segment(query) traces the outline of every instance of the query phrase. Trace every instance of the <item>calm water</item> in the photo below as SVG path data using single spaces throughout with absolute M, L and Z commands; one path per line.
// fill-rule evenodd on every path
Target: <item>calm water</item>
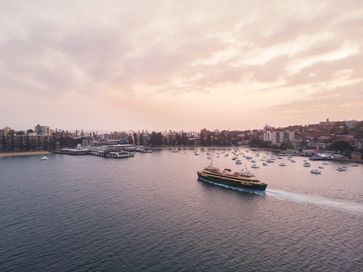
M 262 195 L 231 190 L 197 181 L 196 171 L 208 165 L 205 152 L 196 157 L 191 151 L 170 152 L 163 151 L 143 155 L 137 154 L 135 158 L 118 160 L 87 156 L 75 157 L 55 154 L 46 162 L 37 157 L 0 159 L 0 271 L 189 271 L 363 271 L 363 167 L 348 167 L 347 173 L 335 171 L 337 165 L 332 163 L 324 168 L 320 176 L 311 175 L 309 168 L 302 167 L 303 158 L 296 158 L 296 163 L 285 161 L 288 167 L 278 167 L 279 160 L 265 167 L 258 161 L 260 169 L 255 170 L 256 175 L 269 184 L 266 194 Z M 230 157 L 215 158 L 215 166 L 237 168 Z

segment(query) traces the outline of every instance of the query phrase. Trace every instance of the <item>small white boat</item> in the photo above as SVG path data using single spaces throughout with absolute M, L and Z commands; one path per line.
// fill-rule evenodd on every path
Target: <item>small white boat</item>
M 314 169 L 309 172 L 312 174 L 321 174 L 321 171 L 317 169 Z
M 43 156 L 42 158 L 41 156 L 41 160 L 48 160 L 48 157 L 47 156 Z
M 306 162 L 302 165 L 305 167 L 310 167 L 312 165 L 308 162 Z
M 296 161 L 290 157 L 289 158 L 288 160 L 293 163 L 297 162 Z
M 345 166 L 341 166 L 336 169 L 336 170 L 340 172 L 346 171 L 346 167 Z

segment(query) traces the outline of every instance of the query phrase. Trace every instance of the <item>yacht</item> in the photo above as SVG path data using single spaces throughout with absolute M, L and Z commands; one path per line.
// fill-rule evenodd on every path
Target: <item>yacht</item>
M 345 166 L 341 166 L 336 169 L 336 170 L 340 172 L 346 171 L 346 167 Z
M 312 174 L 321 174 L 321 171 L 317 169 L 313 169 L 309 172 Z
M 41 156 L 41 160 L 48 160 L 48 157 L 47 156 L 43 156 L 42 158 Z

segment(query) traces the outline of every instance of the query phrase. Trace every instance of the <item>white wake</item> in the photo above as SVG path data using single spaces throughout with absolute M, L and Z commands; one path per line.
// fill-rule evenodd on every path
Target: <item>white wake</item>
M 280 190 L 270 189 L 266 189 L 266 195 L 274 197 L 281 200 L 285 200 L 300 203 L 304 203 L 311 204 L 324 207 L 357 213 L 363 213 L 363 204 L 351 201 L 346 200 L 336 199 L 326 197 L 307 194 L 302 194 L 294 193 Z

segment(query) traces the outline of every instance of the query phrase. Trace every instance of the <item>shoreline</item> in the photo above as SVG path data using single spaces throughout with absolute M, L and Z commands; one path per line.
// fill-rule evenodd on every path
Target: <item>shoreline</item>
M 33 156 L 48 155 L 52 153 L 49 151 L 14 151 L 12 152 L 0 152 L 0 158 L 15 157 L 29 156 Z

